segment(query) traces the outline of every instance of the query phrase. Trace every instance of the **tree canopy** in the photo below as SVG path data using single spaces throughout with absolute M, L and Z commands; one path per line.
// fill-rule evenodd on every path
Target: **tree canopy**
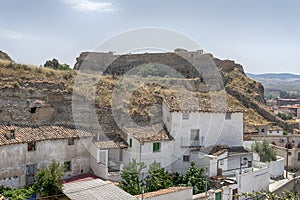
M 142 191 L 142 185 L 141 187 L 142 181 L 139 176 L 140 176 L 141 171 L 146 167 L 145 163 L 136 163 L 138 162 L 134 159 L 132 159 L 128 165 L 122 170 L 121 175 L 122 180 L 119 184 L 120 187 L 127 192 L 133 195 L 140 194 Z
M 57 70 L 70 70 L 70 66 L 69 65 L 65 63 L 66 64 L 60 64 L 58 60 L 55 58 L 51 59 L 53 60 L 47 60 L 43 66 L 47 68 L 49 68 Z
M 266 162 L 275 161 L 277 159 L 276 156 L 276 152 L 269 144 L 267 140 L 264 140 L 261 142 L 254 141 L 256 142 L 252 145 L 252 150 L 257 153 L 258 153 L 260 157 L 260 161 L 262 162 Z
M 62 190 L 62 180 L 65 168 L 65 166 L 58 163 L 59 162 L 54 161 L 47 167 L 43 166 L 38 170 L 36 175 L 37 181 L 35 184 L 36 191 L 38 191 L 43 194 L 49 196 L 55 195 L 59 194 Z

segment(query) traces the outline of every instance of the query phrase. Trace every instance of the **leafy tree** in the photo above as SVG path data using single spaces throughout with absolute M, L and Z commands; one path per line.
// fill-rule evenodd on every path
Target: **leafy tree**
M 32 186 L 27 188 L 21 189 L 17 189 L 9 188 L 2 186 L 0 186 L 0 194 L 1 194 L 5 197 L 14 200 L 23 200 L 29 197 L 35 192 Z
M 142 185 L 141 187 L 142 180 L 140 180 L 139 176 L 142 170 L 147 167 L 146 166 L 145 163 L 137 163 L 136 159 L 132 159 L 128 165 L 122 170 L 121 175 L 122 180 L 121 181 L 119 184 L 120 187 L 127 192 L 133 195 L 140 194 L 142 191 Z
M 171 177 L 167 171 L 164 168 L 160 167 L 160 164 L 155 162 L 149 166 L 149 173 L 150 179 L 146 179 L 146 192 L 158 191 L 156 190 L 158 190 L 167 188 L 173 185 Z
M 256 142 L 252 145 L 252 150 L 257 153 L 258 153 L 260 157 L 260 161 L 262 162 L 266 162 L 275 161 L 277 159 L 276 156 L 276 152 L 269 144 L 267 140 L 264 140 L 261 142 L 254 141 Z
M 204 168 L 197 167 L 194 161 L 193 162 L 192 160 L 191 165 L 187 171 L 186 174 L 183 179 L 183 183 L 187 185 L 193 187 L 193 194 L 197 194 L 205 191 L 206 187 L 206 178 L 204 172 L 205 171 Z
M 70 69 L 69 65 L 65 63 L 66 64 L 60 64 L 58 60 L 54 58 L 51 60 L 47 60 L 43 66 L 47 68 L 49 68 L 57 70 L 70 70 Z
M 53 161 L 49 166 L 48 168 L 44 166 L 39 169 L 36 175 L 37 179 L 37 181 L 35 185 L 37 191 L 38 191 L 47 196 L 51 196 L 59 194 L 62 190 L 62 180 L 61 182 L 64 173 L 65 167 L 64 165 L 60 165 L 57 161 Z
M 293 117 L 289 115 L 287 115 L 283 113 L 278 113 L 277 116 L 284 120 L 291 120 Z
M 173 185 L 177 186 L 181 186 L 185 184 L 183 184 L 183 180 L 184 176 L 181 175 L 177 172 L 176 172 L 172 175 L 172 179 Z

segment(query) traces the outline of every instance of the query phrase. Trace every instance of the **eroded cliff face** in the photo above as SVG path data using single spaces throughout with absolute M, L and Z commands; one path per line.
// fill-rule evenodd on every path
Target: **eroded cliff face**
M 16 64 L 12 62 L 0 62 L 0 66 L 1 70 L 0 75 L 0 117 L 2 121 L 20 122 L 29 123 L 73 123 L 72 99 L 75 77 L 82 72 L 76 71 L 57 71 L 48 69 Z M 203 78 L 205 70 L 198 74 L 193 73 L 192 65 L 172 54 L 168 53 L 166 54 L 147 54 L 125 55 L 120 57 L 106 70 L 106 74 L 97 85 L 95 99 L 87 98 L 90 102 L 90 107 L 96 108 L 96 112 L 98 119 L 105 129 L 118 135 L 123 134 L 115 123 L 111 108 L 111 104 L 112 94 L 121 76 L 116 76 L 126 72 L 131 68 L 141 63 L 141 61 L 154 62 L 156 58 L 162 63 L 166 64 L 170 63 L 171 66 L 183 73 L 186 77 L 182 79 L 171 79 L 164 77 L 163 80 L 179 86 L 173 90 L 184 92 L 192 92 L 188 85 L 192 85 L 194 91 L 201 93 L 206 93 L 209 91 Z M 196 57 L 199 53 L 203 56 L 210 56 L 218 69 L 224 84 L 219 89 L 225 88 L 231 99 L 236 105 L 241 107 L 245 110 L 244 117 L 245 122 L 255 124 L 267 123 L 275 118 L 264 105 L 265 101 L 263 97 L 264 90 L 261 84 L 248 78 L 245 74 L 242 66 L 232 61 L 213 58 L 211 54 L 204 55 L 200 52 L 194 52 L 195 54 L 187 54 L 192 58 Z M 158 119 L 156 115 L 153 116 L 152 109 L 157 109 L 154 113 L 159 114 L 160 105 L 164 97 L 170 95 L 174 92 L 171 88 L 167 88 L 158 84 L 139 85 L 133 81 L 127 87 L 135 87 L 138 89 L 128 103 L 130 116 L 137 122 L 141 122 L 153 119 Z M 114 57 L 112 53 L 104 54 L 93 53 L 86 63 L 92 67 L 106 57 Z M 76 66 L 77 70 L 87 57 L 87 53 L 82 53 L 77 60 Z M 250 102 L 254 101 L 262 107 L 262 111 L 256 110 Z M 89 86 L 83 92 L 89 93 Z M 88 116 L 81 116 L 88 120 Z

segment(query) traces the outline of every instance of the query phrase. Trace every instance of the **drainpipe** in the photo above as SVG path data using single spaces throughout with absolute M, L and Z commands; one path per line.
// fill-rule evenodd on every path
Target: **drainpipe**
M 140 144 L 140 158 L 139 159 L 141 164 L 142 157 L 142 153 L 141 155 L 142 151 L 142 145 L 144 145 L 144 141 L 141 141 Z

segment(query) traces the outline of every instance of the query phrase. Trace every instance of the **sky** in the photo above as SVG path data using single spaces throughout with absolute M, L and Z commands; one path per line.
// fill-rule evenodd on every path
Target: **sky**
M 7 52 L 16 62 L 26 64 L 41 65 L 47 60 L 56 58 L 62 63 L 69 63 L 72 67 L 81 52 L 94 50 L 99 44 L 117 34 L 137 28 L 152 27 L 174 30 L 192 39 L 206 51 L 221 59 L 231 59 L 243 65 L 246 72 L 259 73 L 274 72 L 272 73 L 286 72 L 300 74 L 300 1 L 296 0 L 259 0 L 244 1 L 238 0 L 191 0 L 187 1 L 171 0 L 154 0 L 148 1 L 140 0 L 28 0 L 0 0 L 0 50 Z

